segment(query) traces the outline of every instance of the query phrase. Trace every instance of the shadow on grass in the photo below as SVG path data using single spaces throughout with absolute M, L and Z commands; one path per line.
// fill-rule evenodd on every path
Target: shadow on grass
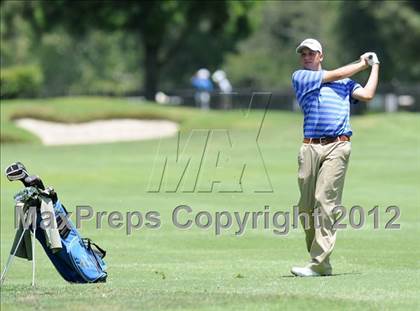
M 327 276 L 320 276 L 318 277 L 325 278 L 329 278 L 337 276 L 352 275 L 359 275 L 362 273 L 360 272 L 349 272 L 345 273 L 338 273 Z M 302 277 L 301 277 L 290 274 L 291 275 L 285 275 L 279 276 L 282 278 L 304 278 Z M 317 278 L 316 276 L 315 278 Z

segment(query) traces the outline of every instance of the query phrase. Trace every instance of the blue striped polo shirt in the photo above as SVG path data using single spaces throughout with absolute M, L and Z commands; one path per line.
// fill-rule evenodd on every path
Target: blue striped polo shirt
M 350 103 L 356 102 L 351 96 L 354 90 L 362 86 L 349 78 L 326 83 L 321 83 L 324 75 L 324 70 L 317 71 L 305 70 L 298 70 L 293 73 L 292 78 L 292 82 L 296 95 L 297 100 L 304 114 L 304 138 L 334 137 L 344 135 L 351 136 L 352 133 L 349 121 L 350 109 Z

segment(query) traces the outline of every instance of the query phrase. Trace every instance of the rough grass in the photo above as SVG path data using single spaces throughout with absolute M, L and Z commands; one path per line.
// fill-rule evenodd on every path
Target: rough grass
M 338 232 L 338 239 L 332 259 L 334 276 L 310 279 L 292 278 L 289 271 L 292 265 L 304 263 L 307 259 L 302 230 L 293 228 L 284 236 L 274 235 L 272 223 L 269 229 L 248 227 L 242 236 L 235 236 L 236 226 L 215 237 L 214 226 L 206 230 L 194 227 L 190 230 L 179 230 L 171 223 L 171 214 L 176 205 L 187 204 L 193 208 L 193 216 L 202 209 L 214 214 L 221 211 L 262 211 L 267 204 L 272 214 L 276 211 L 290 211 L 298 197 L 296 178 L 297 154 L 301 137 L 301 114 L 269 112 L 260 135 L 259 144 L 274 191 L 260 194 L 253 191 L 267 185 L 255 140 L 262 111 L 255 111 L 246 116 L 240 111 L 203 113 L 195 110 L 130 103 L 120 100 L 85 99 L 55 99 L 45 105 L 63 119 L 87 120 L 100 111 L 151 111 L 166 119 L 179 120 L 183 128 L 180 145 L 184 146 L 191 129 L 206 128 L 230 129 L 232 149 L 221 136 L 210 143 L 201 174 L 203 182 L 198 185 L 203 188 L 209 180 L 221 180 L 212 193 L 197 192 L 148 192 L 154 165 L 161 169 L 164 155 L 173 160 L 177 144 L 176 138 L 151 141 L 98 145 L 45 147 L 38 144 L 1 144 L 1 170 L 12 161 L 21 160 L 34 173 L 41 175 L 46 183 L 55 187 L 67 209 L 74 212 L 77 205 L 90 205 L 97 211 L 158 211 L 161 216 L 161 229 L 153 230 L 143 227 L 127 236 L 124 229 L 110 229 L 105 222 L 100 230 L 94 230 L 95 221 L 85 222 L 81 229 L 82 234 L 92 238 L 108 251 L 109 278 L 106 284 L 71 285 L 62 280 L 37 244 L 37 287 L 30 288 L 31 264 L 21 259 L 16 259 L 1 290 L 1 310 L 90 310 L 94 308 L 104 310 L 293 310 L 307 309 L 334 310 L 415 310 L 420 308 L 420 253 L 419 249 L 420 223 L 419 209 L 420 167 L 419 114 L 379 114 L 353 118 L 352 155 L 344 193 L 344 206 L 361 205 L 366 211 L 378 204 L 380 210 L 380 229 L 373 229 L 372 217 L 367 217 L 365 226 L 358 230 L 349 228 Z M 21 187 L 1 177 L 1 266 L 4 267 L 13 236 L 13 195 Z M 22 109 L 39 111 L 44 105 L 37 101 L 2 102 L 2 111 L 10 116 Z M 396 205 L 401 209 L 400 230 L 385 230 L 384 226 L 391 216 L 384 211 L 388 205 Z M 223 193 L 219 191 L 235 184 L 238 164 L 248 165 L 243 178 L 244 193 Z M 190 137 L 187 154 L 195 161 L 201 158 L 203 135 Z M 20 133 L 9 124 L 8 135 L 25 135 L 26 142 L 34 138 L 30 135 Z M 216 150 L 221 151 L 220 164 L 224 169 L 213 169 Z M 175 166 L 169 175 L 169 186 L 173 186 L 179 171 Z

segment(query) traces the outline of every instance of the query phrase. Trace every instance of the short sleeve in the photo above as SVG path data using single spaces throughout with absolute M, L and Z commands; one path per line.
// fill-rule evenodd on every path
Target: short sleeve
M 353 98 L 352 95 L 355 90 L 363 86 L 353 80 L 349 79 L 348 84 L 347 82 L 347 87 L 349 91 L 349 96 L 351 105 L 352 104 L 357 104 L 359 102 L 358 100 Z
M 323 70 L 318 71 L 304 70 L 298 70 L 293 73 L 292 78 L 292 83 L 299 103 L 303 97 L 307 94 L 315 90 L 320 89 L 322 81 L 324 74 Z

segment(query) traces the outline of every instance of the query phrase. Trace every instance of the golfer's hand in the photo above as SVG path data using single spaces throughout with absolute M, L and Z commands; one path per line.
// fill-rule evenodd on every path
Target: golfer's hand
M 368 56 L 368 63 L 371 67 L 372 66 L 375 64 L 380 64 L 380 62 L 376 54 L 377 53 L 372 52 L 370 52 L 366 54 L 370 54 Z
M 365 68 L 367 68 L 369 65 L 369 56 L 370 56 L 372 52 L 368 52 L 363 54 L 360 56 L 360 62 L 362 62 L 363 63 Z

